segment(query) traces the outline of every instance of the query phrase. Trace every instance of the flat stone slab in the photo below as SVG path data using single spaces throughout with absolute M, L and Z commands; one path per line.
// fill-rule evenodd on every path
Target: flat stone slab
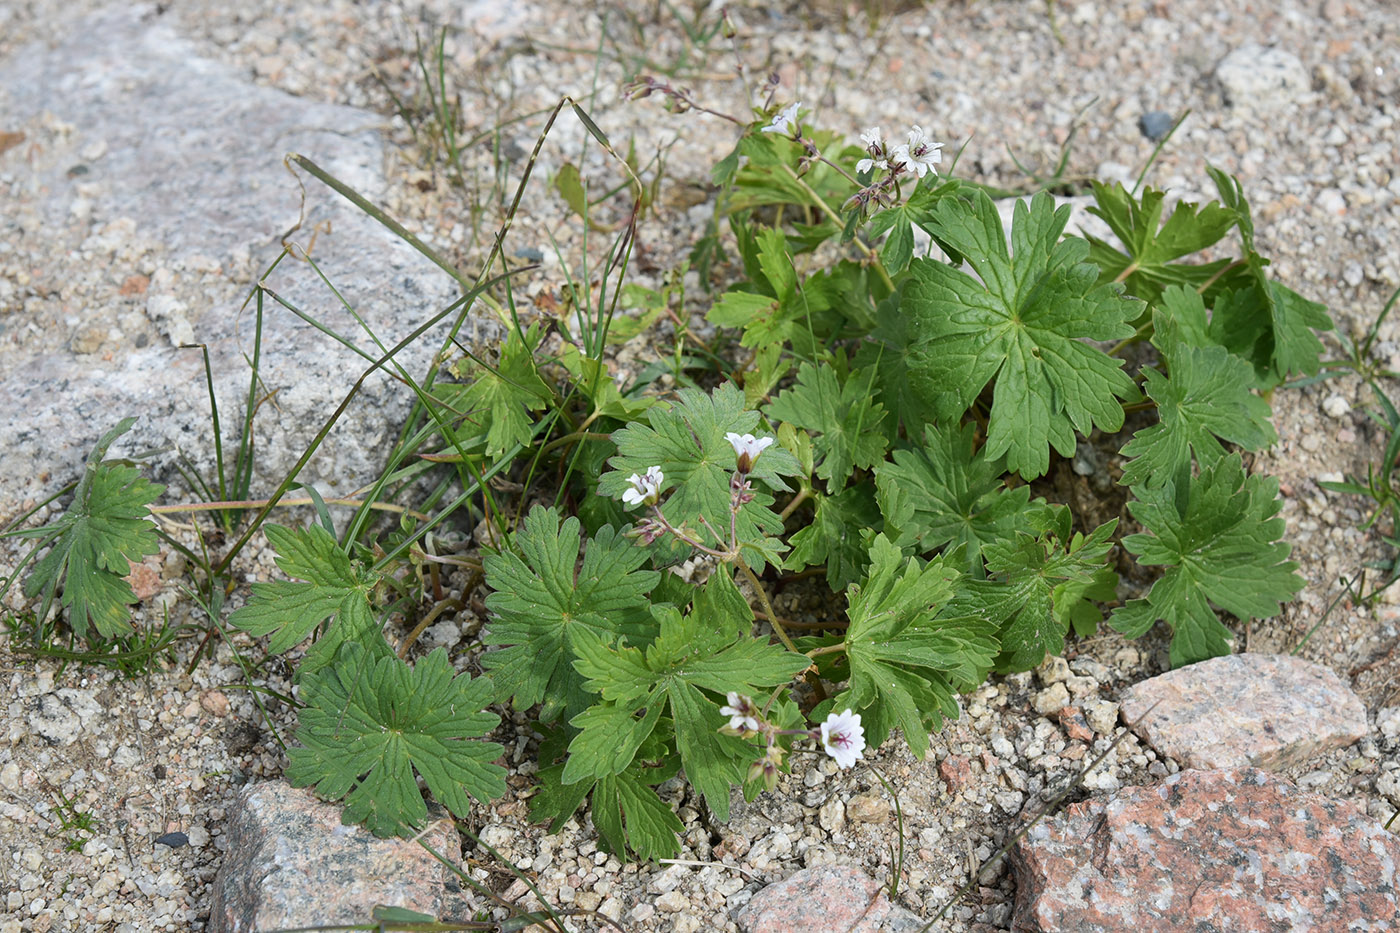
M 1218 769 L 1250 766 L 1275 770 L 1300 763 L 1328 749 L 1348 746 L 1368 734 L 1365 705 L 1330 668 L 1291 656 L 1244 653 L 1214 658 L 1151 678 L 1126 689 L 1121 702 L 1121 716 L 1146 743 L 1190 769 Z
M 783 881 L 769 885 L 756 893 L 735 917 L 742 933 L 916 933 L 925 923 L 911 912 L 890 902 L 882 885 L 858 870 L 847 866 L 828 865 L 799 871 Z
M 255 329 L 254 308 L 242 306 L 260 273 L 280 254 L 284 237 L 306 250 L 387 347 L 455 300 L 461 288 L 450 276 L 305 172 L 291 173 L 282 162 L 287 151 L 303 154 L 374 202 L 390 194 L 378 114 L 294 96 L 262 85 L 230 64 L 212 60 L 154 5 L 116 4 L 78 20 L 63 42 L 28 45 L 0 64 L 0 113 L 28 142 L 0 154 L 0 189 L 12 192 L 3 209 L 16 262 L 28 270 L 24 287 L 0 286 L 0 447 L 0 501 L 7 508 L 51 492 L 76 474 L 93 442 L 125 415 L 142 417 L 111 454 L 156 450 L 154 465 L 164 479 L 183 453 L 210 480 L 214 462 L 208 391 L 200 351 L 178 347 L 193 342 L 208 345 L 227 445 L 234 443 L 247 395 Z M 271 491 L 369 363 L 268 298 L 264 304 L 260 374 L 267 400 L 258 418 L 255 496 Z M 382 371 L 371 377 L 303 478 L 344 492 L 374 478 L 414 396 Z M 286 257 L 266 282 L 276 293 L 377 357 L 379 350 L 307 262 Z M 420 380 L 446 333 L 447 322 L 399 355 L 407 373 Z M 468 345 L 477 339 L 475 316 L 462 331 Z
M 1400 903 L 1396 890 L 1400 840 L 1353 805 L 1303 791 L 1286 781 L 1256 768 L 1224 771 L 1182 771 L 1157 785 L 1126 788 L 1109 800 L 1094 799 L 1068 807 L 1064 814 L 1036 824 L 1011 852 L 1017 885 L 1014 931 L 1145 932 L 1192 930 L 1245 931 L 1343 931 L 1400 929 Z
M 457 909 L 460 889 L 454 874 L 416 842 L 404 839 L 380 839 L 361 827 L 341 824 L 341 807 L 320 801 L 308 790 L 294 788 L 282 781 L 271 781 L 245 787 L 231 809 L 225 830 L 226 855 L 214 882 L 209 933 L 249 933 L 324 925 L 369 923 L 375 905 L 402 907 L 440 917 Z M 438 820 L 422 835 L 423 842 L 452 862 L 460 859 L 460 842 L 450 820 Z

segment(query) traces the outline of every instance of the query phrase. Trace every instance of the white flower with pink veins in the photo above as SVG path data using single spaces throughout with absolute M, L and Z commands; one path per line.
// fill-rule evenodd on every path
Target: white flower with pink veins
M 633 474 L 628 481 L 632 487 L 623 492 L 622 497 L 623 502 L 629 506 L 635 506 L 644 504 L 653 505 L 659 500 L 661 485 L 665 476 L 657 465 L 648 468 L 644 475 Z
M 854 713 L 849 708 L 840 713 L 831 713 L 820 728 L 821 740 L 825 750 L 836 762 L 839 768 L 846 769 L 853 767 L 856 761 L 862 759 L 866 744 L 860 715 Z

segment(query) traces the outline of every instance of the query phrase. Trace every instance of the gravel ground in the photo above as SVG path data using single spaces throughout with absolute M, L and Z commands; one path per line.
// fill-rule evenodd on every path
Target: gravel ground
M 953 149 L 967 141 L 957 174 L 1000 185 L 1022 181 L 1015 163 L 1050 166 L 1079 114 L 1069 175 L 1131 179 L 1153 150 L 1137 123 L 1148 111 L 1192 112 L 1158 160 L 1149 181 L 1191 201 L 1208 198 L 1207 163 L 1238 175 L 1254 206 L 1260 249 L 1290 288 L 1328 305 L 1342 331 L 1363 331 L 1399 284 L 1400 184 L 1394 147 L 1400 84 L 1400 16 L 1387 1 L 1061 3 L 1052 24 L 1040 2 L 937 3 L 733 5 L 748 75 L 779 74 L 782 98 L 804 100 L 820 123 L 846 132 L 921 123 Z M 483 144 L 465 154 L 481 185 L 465 199 L 424 155 L 384 88 L 412 97 L 415 41 L 452 26 L 448 51 L 469 135 L 574 95 L 618 144 L 665 156 L 658 208 L 641 229 L 637 282 L 656 281 L 687 252 L 711 215 L 704 182 L 733 139 L 727 124 L 699 114 L 669 115 L 656 101 L 622 102 L 617 89 L 628 74 L 680 66 L 676 79 L 714 109 L 744 114 L 746 103 L 727 42 L 688 42 L 677 16 L 710 24 L 715 11 L 648 4 L 281 3 L 254 0 L 233 10 L 201 0 L 164 9 L 208 56 L 243 68 L 260 84 L 376 112 L 393 143 L 389 209 L 434 242 L 469 259 L 500 216 L 492 152 Z M 5 645 L 0 657 L 11 691 L 0 758 L 0 931 L 202 929 L 226 805 L 242 783 L 279 775 L 286 760 L 265 729 L 232 647 L 223 643 L 186 674 L 198 639 L 185 640 L 166 670 L 130 681 L 101 670 L 32 662 Z M 777 791 L 737 810 L 729 825 L 710 825 L 680 784 L 667 788 L 687 826 L 683 859 L 701 865 L 631 866 L 603 854 L 582 815 L 552 837 L 525 820 L 532 767 L 517 723 L 500 734 L 515 752 L 511 794 L 475 815 L 481 836 L 514 862 L 537 870 L 543 891 L 557 903 L 601 910 L 633 930 L 722 930 L 756 887 L 801 867 L 842 860 L 887 879 L 898 830 L 890 798 L 868 770 L 837 774 L 830 762 L 803 761 Z M 930 759 L 918 763 L 890 742 L 873 761 L 898 791 L 907 847 L 900 901 L 930 916 L 1003 841 L 1019 813 L 1034 809 L 1109 742 L 1119 688 L 1165 669 L 1165 641 L 1154 636 L 1132 644 L 1109 634 L 1074 643 L 1069 663 L 991 682 L 965 700 L 966 716 L 936 739 Z M 1324 493 L 1316 482 L 1373 463 L 1384 441 L 1363 414 L 1371 399 L 1356 378 L 1274 395 L 1280 442 L 1254 465 L 1281 477 L 1289 536 L 1309 586 L 1281 616 L 1239 633 L 1249 651 L 1286 651 L 1301 643 L 1340 592 L 1338 580 L 1385 553 L 1357 501 Z M 1350 679 L 1372 712 L 1397 705 L 1396 599 L 1371 607 L 1340 601 L 1301 651 Z M 580 232 L 543 182 L 552 168 L 578 158 L 585 133 L 567 116 L 554 127 L 509 248 L 546 259 L 524 291 L 541 306 L 565 284 L 550 239 L 576 258 Z M 39 249 L 60 257 L 73 247 L 60 230 L 29 238 L 6 224 L 0 246 L 0 299 L 8 299 L 7 336 L 58 349 L 72 335 L 40 325 L 61 297 L 26 291 L 26 265 Z M 1290 775 L 1387 819 L 1394 806 L 1374 789 L 1396 744 L 1377 735 Z M 98 3 L 39 1 L 0 8 L 0 58 L 31 41 L 53 41 Z M 1253 94 L 1221 81 L 1217 65 L 1235 50 L 1263 69 L 1255 44 L 1296 57 L 1303 82 Z M 1177 768 L 1128 737 L 1084 783 L 1087 794 L 1153 780 Z M 1010 914 L 1010 878 L 996 869 L 955 910 L 945 929 L 1006 928 Z M 155 560 L 140 621 L 192 619 L 180 562 Z M 543 119 L 510 123 L 499 136 L 509 194 Z M 1053 714 L 1064 693 L 1083 706 L 1093 738 L 1072 740 Z M 255 548 L 238 571 L 243 581 L 272 578 L 271 553 Z M 1400 369 L 1400 322 L 1380 328 L 1379 357 Z M 481 624 L 470 610 L 432 636 L 447 644 Z M 277 660 L 260 667 L 255 682 L 287 690 L 286 668 Z M 103 271 L 73 267 L 70 289 L 97 288 Z M 780 614 L 810 612 L 797 592 L 780 597 Z M 482 866 L 475 872 L 512 897 L 509 878 Z M 171 830 L 189 837 L 179 849 L 153 842 Z M 612 171 L 590 147 L 583 171 Z M 272 722 L 285 731 L 291 718 L 274 702 Z M 6 544 L 0 567 L 12 566 L 17 552 Z M 94 300 L 86 314 L 119 313 Z

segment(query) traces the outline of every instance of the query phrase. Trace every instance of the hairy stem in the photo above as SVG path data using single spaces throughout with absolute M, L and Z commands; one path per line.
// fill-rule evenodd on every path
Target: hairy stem
M 786 648 L 794 653 L 799 653 L 791 638 L 783 627 L 772 607 L 765 589 L 757 577 L 747 565 L 742 556 L 736 554 L 734 562 L 756 591 L 770 624 Z

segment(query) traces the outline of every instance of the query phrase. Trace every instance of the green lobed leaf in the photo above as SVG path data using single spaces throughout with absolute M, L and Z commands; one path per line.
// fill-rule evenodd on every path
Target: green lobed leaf
M 1169 481 L 1181 482 L 1189 474 L 1192 457 L 1202 467 L 1214 463 L 1226 454 L 1221 439 L 1252 451 L 1260 450 L 1277 440 L 1268 403 L 1253 393 L 1254 372 L 1247 362 L 1219 346 L 1200 347 L 1183 344 L 1168 325 L 1158 327 L 1154 341 L 1162 351 L 1170 375 L 1146 368 L 1144 392 L 1156 403 L 1160 421 L 1137 432 L 1120 452 L 1131 460 L 1123 467 L 1122 485 L 1161 485 Z M 1161 325 L 1167 323 L 1160 308 L 1153 315 Z
M 781 303 L 790 303 L 797 292 L 797 276 L 791 258 L 787 252 L 786 240 L 782 231 L 773 227 L 765 227 L 760 229 L 756 237 L 758 246 L 758 262 L 764 278 Z
M 676 776 L 680 766 L 679 757 L 654 735 L 643 743 L 638 760 L 620 774 L 566 784 L 561 781 L 564 764 L 551 764 L 539 770 L 539 791 L 530 799 L 530 811 L 533 821 L 548 820 L 550 832 L 557 832 L 590 794 L 593 798 L 592 815 L 603 848 L 625 859 L 629 849 L 644 859 L 670 858 L 680 852 L 676 836 L 685 829 L 670 808 L 651 788 Z M 538 759 L 544 764 L 566 755 L 566 730 L 546 728 Z
M 276 565 L 293 580 L 253 584 L 249 601 L 229 616 L 230 624 L 254 636 L 272 635 L 267 649 L 274 654 L 284 653 L 310 636 L 317 626 L 330 619 L 332 624 L 312 648 L 298 671 L 300 676 L 329 664 L 342 641 L 357 639 L 378 629 L 369 597 L 379 578 L 351 559 L 325 527 L 315 523 L 301 530 L 275 525 L 265 525 L 265 534 L 276 551 Z
M 1188 263 L 1178 261 L 1218 243 L 1237 223 L 1237 212 L 1214 201 L 1202 206 L 1184 201 L 1178 202 L 1165 224 L 1160 225 L 1165 193 L 1148 187 L 1137 199 L 1119 182 L 1109 186 L 1096 181 L 1092 183 L 1096 206 L 1087 210 L 1105 221 L 1123 246 L 1122 252 L 1096 237 L 1090 237 L 1090 260 L 1100 268 L 1100 282 L 1123 281 L 1129 294 L 1156 305 L 1166 287 L 1174 285 L 1189 286 L 1193 289 L 1211 286 L 1232 261 L 1228 258 L 1205 263 Z
M 1048 471 L 1050 446 L 1068 458 L 1076 449 L 1075 431 L 1086 435 L 1096 426 L 1111 433 L 1123 426 L 1122 400 L 1136 397 L 1136 389 L 1118 361 L 1086 341 L 1122 340 L 1134 334 L 1130 323 L 1143 309 L 1137 301 L 1122 298 L 1117 287 L 1097 284 L 1098 268 L 1085 261 L 1089 246 L 1080 238 L 1059 239 L 1071 212 L 1067 205 L 1056 210 L 1051 195 L 1041 192 L 1030 203 L 1016 202 L 1010 252 L 997 210 L 986 193 L 979 192 L 971 205 L 960 199 L 941 199 L 932 210 L 938 235 L 966 258 L 976 277 L 941 261 L 913 260 L 902 306 L 912 321 L 908 366 L 913 387 L 932 408 L 936 419 L 947 422 L 960 418 L 987 384 L 994 382 L 987 441 L 987 457 L 1006 456 L 1007 468 L 1030 480 Z
M 578 518 L 561 521 L 557 511 L 535 506 L 513 539 L 521 554 L 506 552 L 487 554 L 483 560 L 486 582 L 493 591 L 485 601 L 493 616 L 482 639 L 487 645 L 506 646 L 483 655 L 483 666 L 493 672 L 498 698 L 511 698 L 517 710 L 543 703 L 539 718 L 547 723 L 562 714 L 574 716 L 592 702 L 572 665 L 581 631 L 608 642 L 620 637 L 631 643 L 646 642 L 654 631 L 646 595 L 658 582 L 657 572 L 640 569 L 648 554 L 605 524 L 588 543 L 580 564 L 581 533 Z
M 165 488 L 147 481 L 133 466 L 101 462 L 111 444 L 134 424 L 135 418 L 127 418 L 103 436 L 90 454 L 72 502 L 63 516 L 43 530 L 50 549 L 25 579 L 22 590 L 29 599 L 44 595 L 46 607 L 59 590 L 73 633 L 81 639 L 91 636 L 114 637 L 130 632 L 130 612 L 127 607 L 138 600 L 125 578 L 132 563 L 158 551 L 160 545 L 147 507 Z
M 657 607 L 653 610 L 661 628 L 657 640 L 646 649 L 609 646 L 596 637 L 580 639 L 575 667 L 586 679 L 586 688 L 600 695 L 604 701 L 570 720 L 581 731 L 571 744 L 561 780 L 567 783 L 619 774 L 633 763 L 638 747 L 651 735 L 665 707 L 670 709 L 677 747 L 687 777 L 719 819 L 728 819 L 729 788 L 740 782 L 754 749 L 747 742 L 719 731 L 726 722 L 711 694 L 723 699 L 730 690 L 749 695 L 786 682 L 810 663 L 806 658 L 736 631 L 733 621 L 697 609 L 684 617 L 672 607 Z
M 863 584 L 849 591 L 848 625 L 844 641 L 850 679 L 845 691 L 835 699 L 832 709 L 851 708 L 860 713 L 870 747 L 878 746 L 894 726 L 902 729 L 913 754 L 922 758 L 928 748 L 928 732 L 940 728 L 944 718 L 956 718 L 959 710 L 953 692 L 971 688 L 984 680 L 997 650 L 994 624 L 974 616 L 940 619 L 939 614 L 951 599 L 959 573 L 938 560 L 925 564 L 916 558 L 907 558 L 883 534 L 876 536 L 870 550 L 870 570 Z
M 1153 343 L 1160 348 L 1176 343 L 1186 346 L 1203 347 L 1223 345 L 1212 336 L 1208 310 L 1200 294 L 1193 289 L 1179 286 L 1170 286 L 1163 291 L 1160 304 L 1154 312 L 1153 323 Z
M 779 304 L 772 296 L 746 291 L 732 290 L 723 294 L 711 307 L 705 316 L 707 321 L 719 327 L 738 328 L 744 331 L 740 344 L 746 347 L 759 347 L 782 341 L 790 328 L 778 318 Z
M 1029 671 L 1042 663 L 1047 655 L 1063 654 L 1065 632 L 1078 616 L 1081 625 L 1087 624 L 1083 600 L 1116 591 L 1116 574 L 1104 565 L 1117 524 L 1116 519 L 1098 527 L 1090 535 L 1069 534 L 1067 510 L 1062 510 L 1060 526 L 1034 536 L 1021 532 L 986 547 L 987 566 L 993 577 L 985 581 L 965 581 L 949 612 L 975 615 L 998 624 L 1001 652 L 994 665 L 999 672 Z
M 1189 483 L 1184 514 L 1177 508 L 1177 491 L 1171 482 L 1161 487 L 1134 487 L 1129 509 L 1147 532 L 1126 536 L 1121 543 L 1144 564 L 1169 567 L 1144 598 L 1131 600 L 1112 614 L 1109 625 L 1132 638 L 1142 635 L 1160 618 L 1172 627 L 1170 654 L 1173 667 L 1229 653 L 1230 631 L 1222 625 L 1211 606 L 1217 606 L 1240 618 L 1265 618 L 1278 614 L 1281 603 L 1292 598 L 1305 584 L 1288 558 L 1291 546 L 1280 540 L 1285 522 L 1279 515 L 1278 482 L 1274 477 L 1247 476 L 1239 454 L 1232 454 L 1205 468 Z
M 735 448 L 724 438 L 727 433 L 750 434 L 758 430 L 759 414 L 744 409 L 744 394 L 730 382 L 709 393 L 696 389 L 681 389 L 676 403 L 667 410 L 658 406 L 647 412 L 647 422 L 635 421 L 612 435 L 619 452 L 609 461 L 614 471 L 604 474 L 598 485 L 602 495 L 620 498 L 632 474 L 644 474 L 650 466 L 659 466 L 665 476 L 662 511 L 671 524 L 689 529 L 690 536 L 713 547 L 718 542 L 700 520 L 701 515 L 715 530 L 727 534 L 730 524 L 730 481 L 736 466 Z M 767 564 L 780 564 L 784 546 L 774 537 L 782 532 L 782 522 L 770 508 L 774 497 L 765 489 L 787 490 L 781 477 L 799 474 L 799 466 L 791 454 L 775 444 L 757 458 L 749 475 L 755 499 L 740 509 L 735 524 L 746 562 L 757 572 Z
M 126 417 L 101 437 L 88 456 L 68 510 L 58 520 L 24 536 L 41 538 L 37 548 L 49 547 L 48 553 L 36 563 L 21 588 L 28 598 L 44 597 L 39 614 L 44 617 L 62 588 L 61 604 L 69 609 L 70 626 L 79 638 L 87 637 L 90 624 L 102 636 L 121 635 L 131 617 L 126 607 L 137 599 L 123 578 L 129 571 L 131 562 L 159 550 L 146 506 L 164 489 L 148 482 L 127 465 L 102 463 L 111 444 L 135 424 L 136 418 Z
M 1216 341 L 1253 363 L 1260 388 L 1270 388 L 1296 374 L 1311 375 L 1318 371 L 1323 347 L 1314 330 L 1331 330 L 1334 325 L 1324 305 L 1305 299 L 1269 277 L 1266 271 L 1269 262 L 1254 251 L 1254 229 L 1250 208 L 1237 179 L 1211 166 L 1209 172 L 1225 205 L 1234 212 L 1243 250 L 1242 273 L 1232 293 L 1222 295 L 1213 305 L 1211 334 Z
M 879 525 L 880 511 L 867 484 L 850 486 L 833 496 L 813 493 L 816 503 L 812 522 L 794 533 L 790 539 L 791 549 L 783 566 L 790 570 L 801 570 L 807 567 L 824 564 L 827 583 L 835 593 L 844 590 L 863 575 L 868 553 L 867 531 Z
M 804 363 L 799 368 L 796 383 L 784 391 L 767 406 L 766 413 L 771 420 L 788 422 L 811 432 L 815 449 L 820 458 L 815 475 L 827 481 L 827 491 L 833 493 L 844 487 L 855 468 L 867 469 L 882 461 L 888 442 L 885 423 L 887 419 L 885 408 L 871 397 L 875 372 L 855 369 L 840 380 L 833 366 Z
M 288 780 L 295 786 L 315 785 L 319 795 L 332 800 L 345 799 L 344 822 L 363 823 L 378 836 L 408 835 L 426 820 L 426 807 L 414 774 L 420 775 L 437 801 L 459 818 L 468 815 L 472 797 L 485 801 L 505 794 L 505 769 L 492 763 L 504 751 L 500 744 L 472 740 L 489 733 L 499 723 L 499 716 L 482 710 L 492 701 L 489 681 L 455 673 L 442 647 L 411 666 L 388 652 L 376 653 L 355 642 L 347 642 L 337 655 L 334 664 L 304 677 L 299 698 L 304 702 L 295 738 L 302 744 L 289 749 Z
M 899 547 L 914 545 L 923 554 L 942 548 L 964 548 L 965 571 L 977 578 L 984 577 L 983 548 L 1020 530 L 1029 530 L 1027 519 L 1045 504 L 1040 498 L 1031 504 L 1029 486 L 1008 488 L 1004 480 L 1004 468 L 1000 458 L 988 459 L 985 448 L 975 451 L 976 425 L 925 427 L 923 446 L 894 450 L 892 462 L 883 463 L 876 469 L 877 497 L 885 522 L 885 531 Z
M 904 279 L 895 294 L 878 303 L 875 313 L 875 325 L 870 334 L 871 339 L 862 342 L 855 355 L 854 366 L 873 369 L 876 377 L 875 400 L 881 403 L 910 437 L 918 436 L 925 424 L 934 420 L 929 406 L 913 388 L 909 363 L 909 348 L 914 336 L 911 321 L 905 312 L 903 295 L 908 283 Z
M 501 347 L 499 361 L 493 366 L 467 363 L 456 368 L 469 368 L 471 383 L 460 394 L 457 404 L 470 414 L 468 423 L 486 434 L 486 455 L 495 457 L 517 444 L 529 445 L 535 428 L 531 414 L 546 408 L 554 394 L 541 378 L 533 357 L 545 337 L 536 323 L 523 336 L 512 330 Z
M 593 821 L 609 850 L 621 856 L 629 847 L 644 860 L 651 860 L 674 857 L 681 851 L 677 836 L 686 829 L 668 804 L 660 799 L 655 791 L 630 771 L 599 778 L 593 790 Z

